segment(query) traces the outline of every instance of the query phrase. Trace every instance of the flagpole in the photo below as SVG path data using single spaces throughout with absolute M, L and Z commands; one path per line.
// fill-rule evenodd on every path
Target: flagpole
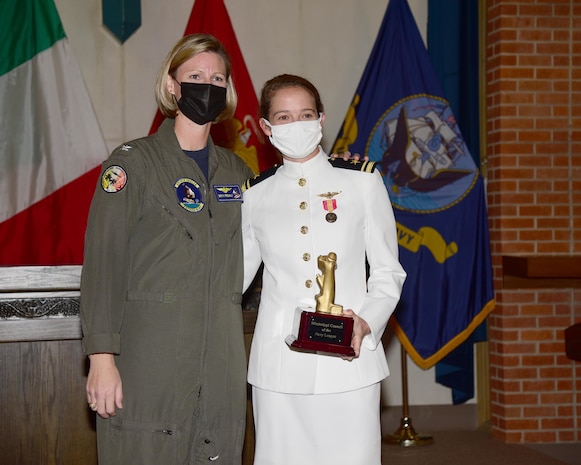
M 402 395 L 403 411 L 400 426 L 393 434 L 385 435 L 381 441 L 389 445 L 400 445 L 405 447 L 414 446 L 433 444 L 433 437 L 429 435 L 417 434 L 412 425 L 412 421 L 409 415 L 408 386 L 407 367 L 407 353 L 404 347 L 401 345 L 402 384 Z

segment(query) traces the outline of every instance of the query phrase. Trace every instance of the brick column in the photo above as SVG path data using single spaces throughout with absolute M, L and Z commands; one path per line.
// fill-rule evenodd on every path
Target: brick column
M 497 306 L 489 320 L 492 431 L 495 437 L 513 443 L 581 441 L 581 362 L 570 361 L 565 355 L 564 328 L 581 321 L 581 289 L 573 287 L 557 288 L 551 284 L 508 285 L 502 256 L 564 256 L 581 255 L 581 2 L 577 0 L 523 0 L 517 1 L 487 0 L 487 143 L 489 219 Z

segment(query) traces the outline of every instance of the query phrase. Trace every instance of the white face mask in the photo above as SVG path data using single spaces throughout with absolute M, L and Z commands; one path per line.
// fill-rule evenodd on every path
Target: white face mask
M 278 125 L 273 125 L 265 119 L 262 120 L 267 124 L 271 131 L 270 142 L 284 155 L 293 159 L 300 159 L 309 155 L 316 149 L 322 138 L 321 116 L 318 120 L 308 121 L 298 121 L 290 123 Z

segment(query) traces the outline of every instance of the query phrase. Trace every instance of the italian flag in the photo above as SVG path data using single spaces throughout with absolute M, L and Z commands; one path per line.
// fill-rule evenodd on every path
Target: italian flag
M 82 263 L 84 236 L 89 206 L 99 175 L 101 162 L 108 157 L 108 151 L 80 71 L 71 50 L 53 0 L 0 0 L 0 163 L 0 265 L 66 265 Z

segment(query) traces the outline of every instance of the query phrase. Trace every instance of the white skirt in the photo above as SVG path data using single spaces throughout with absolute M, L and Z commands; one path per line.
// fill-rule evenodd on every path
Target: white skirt
M 255 428 L 256 432 L 254 465 L 381 465 L 380 396 L 380 383 L 375 384 L 358 390 L 340 393 L 311 395 L 279 393 L 260 389 L 253 386 L 252 391 Z

